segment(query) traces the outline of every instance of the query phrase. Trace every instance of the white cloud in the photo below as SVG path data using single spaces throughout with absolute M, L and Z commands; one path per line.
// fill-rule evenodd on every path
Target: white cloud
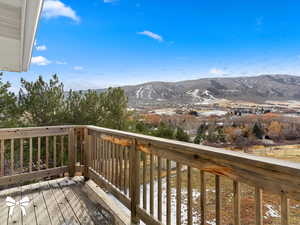
M 47 0 L 44 2 L 43 13 L 43 17 L 48 18 L 46 19 L 61 17 L 66 17 L 71 19 L 77 22 L 81 21 L 80 20 L 76 13 L 71 7 L 67 6 L 62 2 L 59 0 Z
M 226 74 L 223 70 L 215 68 L 212 68 L 209 72 L 210 74 L 217 75 L 225 75 Z
M 36 48 L 37 51 L 43 51 L 47 50 L 47 47 L 44 45 L 37 45 Z
M 66 65 L 68 63 L 64 61 L 56 61 L 55 63 L 59 65 Z
M 33 65 L 41 66 L 45 66 L 51 64 L 51 61 L 46 58 L 42 56 L 35 56 L 37 57 L 32 57 L 31 62 Z
M 163 41 L 163 37 L 150 31 L 146 30 L 142 32 L 138 32 L 137 34 L 142 35 L 144 35 L 159 41 L 161 42 Z
M 112 3 L 117 1 L 119 0 L 103 0 L 104 3 Z
M 46 45 L 38 45 L 36 39 L 34 42 L 34 45 L 37 51 L 43 51 L 47 50 L 47 49 Z
M 77 71 L 79 71 L 83 70 L 83 67 L 81 66 L 74 66 L 73 69 Z

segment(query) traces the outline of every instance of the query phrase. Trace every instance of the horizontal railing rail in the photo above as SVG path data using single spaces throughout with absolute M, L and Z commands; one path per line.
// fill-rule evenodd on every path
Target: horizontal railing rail
M 300 204 L 300 164 L 275 159 L 256 156 L 238 152 L 160 138 L 93 126 L 57 126 L 52 127 L 9 129 L 0 129 L 0 166 L 1 170 L 0 185 L 9 184 L 68 173 L 72 177 L 77 170 L 83 172 L 84 176 L 91 179 L 99 185 L 105 188 L 131 211 L 131 220 L 133 224 L 138 224 L 141 219 L 146 224 L 225 224 L 283 224 L 299 224 Z M 24 160 L 25 152 L 29 159 Z M 14 162 L 21 162 L 17 166 Z
M 19 128 L 0 129 L 0 189 L 8 185 L 14 185 L 43 178 L 61 175 L 68 173 L 70 174 L 75 172 L 75 165 L 74 160 L 71 162 L 74 150 L 75 138 L 75 131 L 78 126 L 55 126 L 51 127 L 41 127 Z
M 140 218 L 147 224 L 182 224 L 183 216 L 188 224 L 200 223 L 210 225 L 213 221 L 217 224 L 247 224 L 242 215 L 241 206 L 247 199 L 242 192 L 249 190 L 248 201 L 253 203 L 252 208 L 253 218 L 248 220 L 248 224 L 262 224 L 264 220 L 280 220 L 279 224 L 289 224 L 289 220 L 293 217 L 289 212 L 290 208 L 299 208 L 296 203 L 290 204 L 289 199 L 300 201 L 300 164 L 269 158 L 262 157 L 200 145 L 114 130 L 91 126 L 87 126 L 90 143 L 91 160 L 90 165 L 90 177 L 106 188 L 125 205 L 131 210 L 132 222 L 137 224 Z M 278 211 L 276 215 L 266 216 L 266 206 L 270 207 L 270 203 L 274 205 L 274 211 Z M 223 206 L 227 205 L 232 203 L 227 211 L 232 213 L 227 213 Z M 198 196 L 198 200 L 194 200 L 195 189 Z M 187 212 L 182 212 L 183 205 L 187 208 Z M 299 209 L 293 213 L 295 216 L 300 213 Z M 207 194 L 208 187 L 213 193 Z M 224 198 L 226 194 L 233 197 Z

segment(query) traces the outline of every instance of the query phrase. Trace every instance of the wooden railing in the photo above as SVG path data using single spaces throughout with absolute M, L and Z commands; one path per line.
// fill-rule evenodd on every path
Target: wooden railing
M 91 179 L 99 185 L 106 189 L 130 210 L 132 224 L 138 224 L 140 220 L 147 224 L 176 224 L 227 225 L 254 224 L 258 225 L 267 224 L 300 224 L 300 164 L 268 158 L 259 157 L 243 153 L 142 135 L 92 126 L 63 126 L 59 127 L 12 129 L 0 130 L 1 150 L 1 169 L 0 186 L 19 182 L 66 174 L 74 177 L 75 171 L 82 171 L 85 177 Z

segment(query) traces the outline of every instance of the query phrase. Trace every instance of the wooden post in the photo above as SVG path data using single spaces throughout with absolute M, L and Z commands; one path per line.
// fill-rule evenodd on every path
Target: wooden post
M 72 177 L 75 175 L 75 156 L 76 152 L 75 145 L 74 139 L 75 141 L 75 133 L 74 128 L 70 128 L 69 130 L 68 141 L 68 160 L 69 172 L 69 176 Z
M 84 135 L 83 139 L 84 151 L 84 161 L 83 159 L 84 167 L 84 174 L 85 179 L 89 179 L 89 169 L 91 158 L 91 153 L 93 149 L 91 149 L 92 145 L 92 136 L 89 136 L 88 133 L 88 129 L 86 128 L 84 128 Z
M 137 208 L 139 207 L 140 197 L 139 177 L 140 163 L 140 153 L 137 149 L 137 142 L 138 141 L 134 140 L 130 150 L 130 171 L 131 169 L 130 179 L 131 187 L 130 185 L 131 201 L 131 223 L 132 225 L 136 225 L 140 224 L 140 221 L 137 214 Z

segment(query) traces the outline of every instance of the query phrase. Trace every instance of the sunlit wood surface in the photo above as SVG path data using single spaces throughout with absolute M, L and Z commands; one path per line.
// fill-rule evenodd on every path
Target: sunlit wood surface
M 109 225 L 114 224 L 112 216 L 98 204 L 91 201 L 82 189 L 84 184 L 83 178 L 79 178 L 70 180 L 69 178 L 62 178 L 60 179 L 45 181 L 16 187 L 0 191 L 0 225 L 20 224 L 25 225 L 69 225 L 73 224 L 96 225 Z M 19 201 L 27 196 L 30 200 L 29 205 L 25 207 L 26 211 L 26 216 L 23 216 L 20 207 L 16 206 L 13 211 L 13 215 L 9 217 L 9 208 L 6 204 L 6 197 L 11 196 L 14 200 Z

